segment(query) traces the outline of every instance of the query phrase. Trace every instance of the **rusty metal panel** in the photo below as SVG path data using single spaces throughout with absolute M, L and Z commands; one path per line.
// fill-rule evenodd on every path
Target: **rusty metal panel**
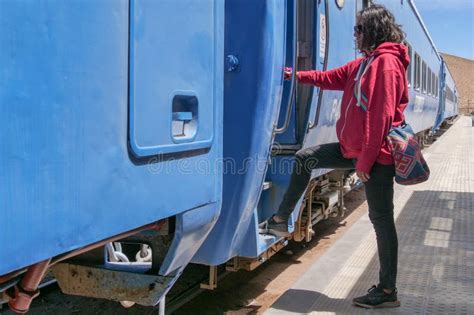
M 157 304 L 162 296 L 174 282 L 176 276 L 162 276 L 134 273 L 107 269 L 99 267 L 86 266 L 67 263 L 60 263 L 53 267 L 54 274 L 63 293 L 67 294 L 106 299 L 117 301 L 132 301 L 145 306 L 152 306 Z

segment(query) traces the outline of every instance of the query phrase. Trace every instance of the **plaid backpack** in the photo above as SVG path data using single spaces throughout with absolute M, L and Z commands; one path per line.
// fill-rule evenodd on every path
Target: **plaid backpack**
M 398 184 L 405 185 L 411 185 L 420 183 L 428 180 L 430 173 L 429 167 L 428 166 L 422 155 L 420 147 L 412 129 L 409 125 L 404 122 L 398 127 L 392 127 L 387 137 L 388 143 L 394 160 L 396 177 L 395 175 L 395 180 Z

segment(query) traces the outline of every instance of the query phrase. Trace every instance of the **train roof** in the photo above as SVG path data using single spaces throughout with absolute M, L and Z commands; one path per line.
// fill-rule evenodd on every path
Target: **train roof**
M 415 0 L 408 0 L 408 1 L 412 8 L 415 14 L 415 15 L 419 22 L 422 27 L 422 28 L 430 42 L 435 51 L 437 55 L 439 60 L 442 60 L 442 57 L 439 52 L 432 38 L 429 33 L 427 28 L 423 21 L 419 12 L 416 7 L 415 2 Z
M 426 26 L 424 23 L 420 14 L 416 7 L 415 0 L 408 0 L 415 14 L 415 15 L 419 22 L 422 27 L 422 28 L 434 49 L 439 60 L 443 60 L 445 66 L 447 71 L 454 81 L 454 79 L 448 65 L 444 60 L 436 46 L 431 36 L 430 35 Z M 456 88 L 456 84 L 454 84 L 455 90 Z

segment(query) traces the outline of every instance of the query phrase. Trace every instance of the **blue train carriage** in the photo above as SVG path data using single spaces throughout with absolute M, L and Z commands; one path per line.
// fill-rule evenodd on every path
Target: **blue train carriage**
M 337 141 L 335 124 L 340 114 L 342 91 L 322 91 L 309 85 L 298 85 L 293 93 L 295 79 L 281 83 L 282 67 L 291 66 L 299 70 L 312 69 L 326 70 L 340 66 L 360 55 L 355 48 L 352 28 L 355 24 L 356 12 L 369 5 L 370 1 L 286 1 L 286 8 L 275 11 L 274 1 L 230 1 L 226 2 L 226 34 L 225 53 L 236 66 L 229 67 L 225 79 L 225 131 L 224 158 L 232 159 L 238 166 L 249 158 L 249 171 L 224 174 L 224 189 L 222 213 L 214 229 L 194 258 L 193 262 L 211 265 L 210 288 L 215 287 L 215 266 L 226 262 L 228 270 L 254 269 L 286 245 L 287 239 L 259 234 L 258 225 L 275 213 L 288 186 L 295 153 L 300 149 Z M 406 111 L 407 120 L 422 140 L 428 136 L 435 122 L 440 102 L 439 94 L 441 59 L 412 1 L 388 1 L 376 1 L 385 5 L 392 11 L 407 33 L 407 44 L 412 60 L 408 73 L 410 88 L 410 103 Z M 343 194 L 359 183 L 352 172 L 337 172 L 326 168 L 312 172 L 312 180 L 290 219 L 291 238 L 297 241 L 308 241 L 312 238 L 314 224 L 329 217 L 345 214 Z M 246 12 L 251 12 L 248 25 L 242 29 L 238 21 Z M 281 11 L 286 17 L 286 30 L 282 29 Z M 262 163 L 263 167 L 258 168 L 254 160 L 256 155 Z M 281 48 L 283 44 L 287 53 L 282 55 Z M 298 42 L 298 50 L 293 46 Z
M 8 299 L 12 310 L 26 312 L 47 269 L 52 268 L 62 290 L 66 293 L 155 305 L 174 283 L 210 231 L 220 212 L 222 189 L 222 173 L 213 167 L 222 157 L 224 2 L 219 0 L 191 1 L 98 0 L 94 1 L 27 1 L 5 0 L 0 3 L 0 108 L 0 177 L 0 214 L 2 221 L 0 232 L 0 299 Z
M 341 92 L 322 92 L 310 86 L 296 86 L 296 78 L 283 82 L 283 67 L 288 66 L 299 69 L 315 68 L 322 70 L 341 65 L 357 56 L 351 31 L 355 21 L 355 9 L 362 8 L 363 2 L 323 1 L 247 1 L 227 0 L 226 5 L 225 53 L 232 65 L 228 65 L 225 77 L 224 156 L 236 170 L 224 170 L 224 188 L 222 212 L 213 230 L 192 261 L 211 266 L 209 289 L 215 287 L 215 266 L 226 263 L 228 270 L 254 269 L 287 244 L 287 240 L 269 235 L 259 234 L 259 225 L 275 212 L 288 185 L 295 152 L 306 146 L 336 141 L 335 124 L 339 114 Z M 343 209 L 342 198 L 343 184 L 347 174 L 326 175 L 331 170 L 322 170 L 314 176 L 319 184 L 319 195 L 312 198 L 302 198 L 297 206 L 303 208 L 305 204 L 314 205 L 311 219 L 305 219 L 297 210 L 289 224 L 295 240 L 311 239 L 311 223 L 339 213 Z M 247 20 L 245 25 L 239 22 L 245 16 Z M 338 35 L 330 41 L 329 33 Z
M 455 82 L 445 62 L 442 63 L 445 65 L 445 84 L 444 88 L 445 106 L 442 118 L 443 122 L 448 123 L 453 122 L 458 115 L 458 94 Z

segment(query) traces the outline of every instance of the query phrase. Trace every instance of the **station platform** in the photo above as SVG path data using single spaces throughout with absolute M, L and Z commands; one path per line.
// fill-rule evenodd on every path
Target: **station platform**
M 397 285 L 401 304 L 400 308 L 368 310 L 352 305 L 352 298 L 365 294 L 372 285 L 378 283 L 378 270 L 379 266 L 375 236 L 372 226 L 366 214 L 359 220 L 343 235 L 302 275 L 300 279 L 263 314 L 474 314 L 474 128 L 469 117 L 461 117 L 449 129 L 428 148 L 423 151 L 431 170 L 431 177 L 427 182 L 413 186 L 402 186 L 396 185 L 394 202 L 395 206 L 395 217 L 399 241 L 399 263 Z

